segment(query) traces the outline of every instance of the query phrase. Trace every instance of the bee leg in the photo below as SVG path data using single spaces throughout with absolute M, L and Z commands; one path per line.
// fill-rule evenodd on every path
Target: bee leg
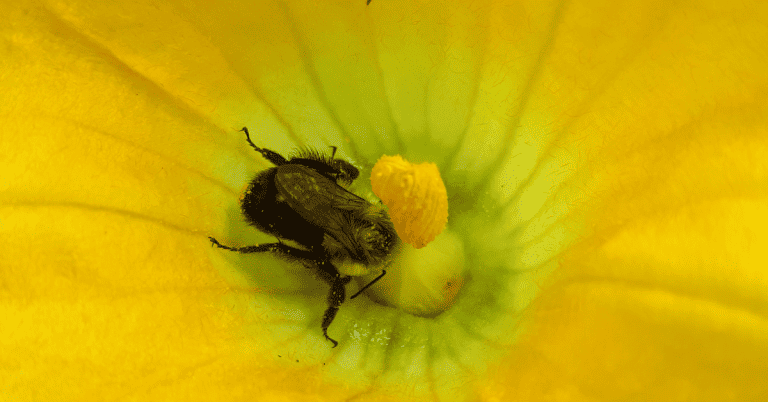
M 232 247 L 220 244 L 214 237 L 209 237 L 209 239 L 216 247 L 231 251 L 245 254 L 263 252 L 272 252 L 285 255 L 293 258 L 302 260 L 315 261 L 316 255 L 314 252 L 300 249 L 289 246 L 280 242 L 276 243 L 267 243 L 256 245 L 240 247 Z
M 251 141 L 247 127 L 243 127 L 240 131 L 243 131 L 246 135 L 246 139 L 252 148 L 258 152 L 266 159 L 273 163 L 274 165 L 279 166 L 287 163 L 287 160 L 283 156 L 276 152 L 265 148 L 258 147 Z
M 338 342 L 329 337 L 327 332 L 329 327 L 333 321 L 339 309 L 339 306 L 345 301 L 345 285 L 351 281 L 351 277 L 348 276 L 342 277 L 338 274 L 332 284 L 328 299 L 329 306 L 324 313 L 322 324 L 322 329 L 325 337 L 334 344 L 334 349 L 338 344 Z

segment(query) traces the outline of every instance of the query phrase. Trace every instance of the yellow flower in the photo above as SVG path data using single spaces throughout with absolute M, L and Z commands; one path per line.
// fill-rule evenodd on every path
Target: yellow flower
M 210 2 L 5 2 L 0 5 L 0 198 L 0 395 L 9 400 L 489 400 L 765 400 L 768 365 L 768 104 L 767 5 L 763 2 L 691 2 L 396 1 Z M 450 211 L 448 225 L 465 262 L 455 303 L 437 317 L 418 317 L 362 297 L 345 303 L 330 330 L 341 344 L 332 350 L 319 329 L 328 287 L 299 265 L 267 255 L 243 256 L 210 247 L 208 235 L 242 245 L 275 240 L 244 225 L 236 203 L 251 175 L 269 166 L 249 148 L 237 130 L 247 125 L 260 145 L 285 153 L 298 146 L 339 146 L 339 153 L 369 172 L 380 155 L 399 153 L 410 160 L 435 162 L 447 184 Z M 355 191 L 370 190 L 359 179 Z

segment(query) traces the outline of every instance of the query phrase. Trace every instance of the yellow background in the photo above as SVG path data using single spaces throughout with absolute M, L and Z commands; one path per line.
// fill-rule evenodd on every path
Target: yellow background
M 297 363 L 307 351 L 298 347 L 289 361 L 265 355 L 276 339 L 270 307 L 252 305 L 246 280 L 223 275 L 206 237 L 221 232 L 250 172 L 261 168 L 235 131 L 246 124 L 274 134 L 273 145 L 345 143 L 356 157 L 375 160 L 383 151 L 397 151 L 405 138 L 430 138 L 443 147 L 416 153 L 439 162 L 457 143 L 467 171 L 489 169 L 486 155 L 514 140 L 531 149 L 519 162 L 539 170 L 540 156 L 563 152 L 570 172 L 552 186 L 568 209 L 556 218 L 570 239 L 553 258 L 559 265 L 524 316 L 525 333 L 492 368 L 455 386 L 463 393 L 488 401 L 529 400 L 765 400 L 768 393 L 768 271 L 766 267 L 768 240 L 768 73 L 768 9 L 765 2 L 524 2 L 371 1 L 244 4 L 120 2 L 3 2 L 0 6 L 0 238 L 0 400 L 347 400 L 400 400 L 420 395 L 384 380 L 367 384 L 328 376 L 322 366 Z

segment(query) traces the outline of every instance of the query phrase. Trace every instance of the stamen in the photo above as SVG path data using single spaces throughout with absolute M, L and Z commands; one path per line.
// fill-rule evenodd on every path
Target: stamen
M 434 163 L 413 164 L 403 159 L 399 154 L 395 156 L 382 156 L 374 166 L 371 175 L 372 190 L 388 208 L 390 217 L 400 238 L 406 243 L 410 244 L 416 248 L 422 248 L 433 240 L 443 231 L 447 223 L 448 211 L 447 192 L 439 171 Z

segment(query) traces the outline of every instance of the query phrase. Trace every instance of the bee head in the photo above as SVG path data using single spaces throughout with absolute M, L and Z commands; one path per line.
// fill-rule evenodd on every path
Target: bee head
M 351 184 L 359 175 L 359 170 L 354 166 L 350 163 L 345 160 L 341 159 L 334 159 L 330 162 L 332 167 L 337 173 L 337 181 L 344 183 L 347 185 Z
M 391 253 L 399 241 L 399 238 L 391 221 L 385 209 L 380 205 L 371 205 L 365 213 L 365 217 L 362 221 L 367 224 L 361 225 L 358 231 L 357 236 L 359 243 L 363 246 L 366 256 L 370 263 L 379 263 Z
M 359 214 L 350 218 L 347 228 L 344 232 L 348 235 L 335 237 L 326 232 L 323 243 L 323 247 L 331 258 L 337 264 L 344 264 L 348 265 L 356 263 L 367 267 L 377 265 L 385 261 L 392 253 L 400 241 L 395 229 L 384 208 L 380 205 L 371 205 L 368 209 L 359 210 Z M 358 273 L 341 272 L 348 275 L 363 275 Z

